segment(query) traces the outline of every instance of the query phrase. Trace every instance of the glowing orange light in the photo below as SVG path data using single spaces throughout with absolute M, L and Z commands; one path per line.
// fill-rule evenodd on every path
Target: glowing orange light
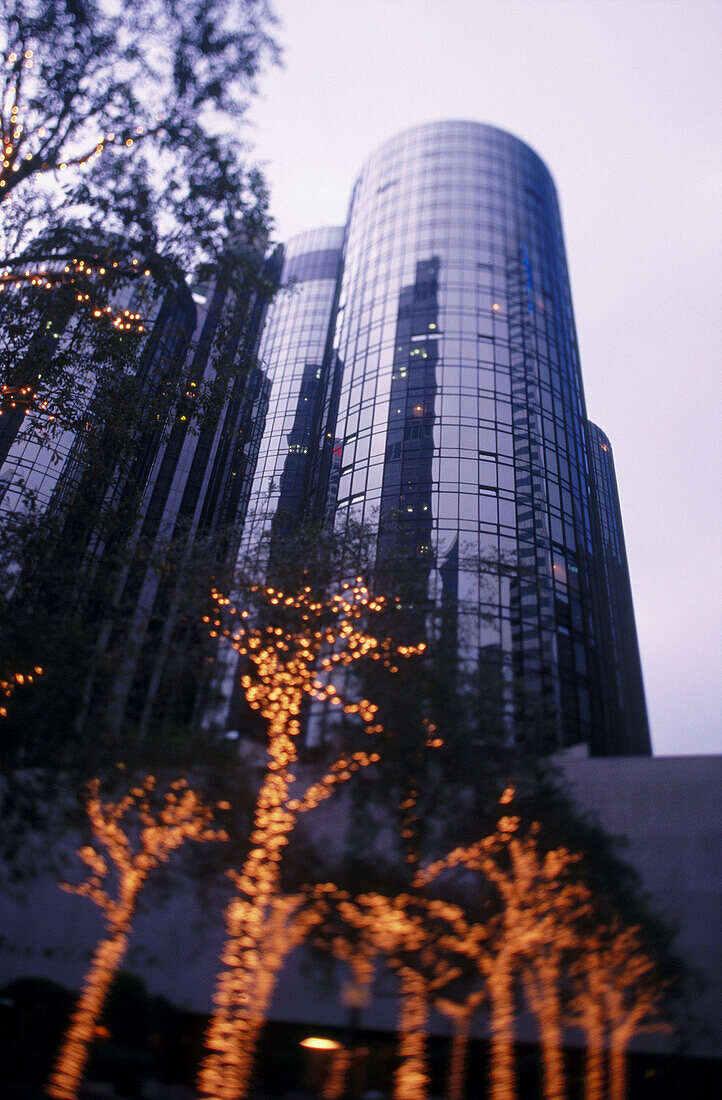
M 29 686 L 33 684 L 35 676 L 39 676 L 43 675 L 43 668 L 40 666 L 34 666 L 33 673 L 14 673 L 10 680 L 0 679 L 0 692 L 4 697 L 9 699 L 14 693 L 17 687 L 22 686 Z M 8 713 L 6 706 L 0 704 L 0 717 L 7 717 Z
M 309 1049 L 322 1050 L 337 1050 L 341 1048 L 342 1044 L 334 1040 L 320 1037 L 310 1037 L 300 1042 L 299 1046 Z

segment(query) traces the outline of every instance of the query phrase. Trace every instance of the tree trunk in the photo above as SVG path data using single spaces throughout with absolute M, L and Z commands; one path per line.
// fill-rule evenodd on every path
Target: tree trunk
M 469 1014 L 457 1019 L 455 1032 L 452 1040 L 451 1055 L 447 1086 L 447 1100 L 463 1100 L 465 1087 L 466 1062 L 468 1047 L 468 1043 L 471 1019 Z
M 561 1028 L 551 1016 L 547 1021 L 540 1023 L 540 1036 L 544 1100 L 565 1100 L 565 1081 L 564 1056 L 561 1041 Z
M 516 1093 L 514 1067 L 514 1001 L 511 972 L 504 967 L 500 972 L 490 975 L 488 984 L 490 1008 L 490 1079 L 489 1094 L 490 1100 L 515 1100 Z
M 75 1100 L 84 1074 L 90 1047 L 109 989 L 127 949 L 130 920 L 129 916 L 110 936 L 100 942 L 96 948 L 79 998 L 64 1036 L 63 1042 L 47 1087 L 48 1095 L 59 1100 Z
M 239 1002 L 246 1007 L 250 1000 L 250 985 L 255 975 L 249 967 L 249 951 L 239 945 L 252 916 L 252 904 L 233 898 L 226 908 L 226 940 L 221 957 L 224 968 L 218 976 L 214 996 L 215 1007 L 210 1021 L 206 1039 L 208 1053 L 201 1066 L 198 1085 L 201 1095 L 234 1099 L 239 1094 L 239 1062 L 244 1056 L 241 1051 L 243 1026 L 236 1018 Z
M 231 901 L 227 915 L 228 937 L 222 959 L 226 965 L 217 982 L 216 1009 L 210 1022 L 206 1044 L 209 1053 L 202 1064 L 199 1079 L 200 1095 L 226 1100 L 238 1100 L 246 1095 L 252 1079 L 257 1044 L 265 1023 L 279 974 L 289 952 L 297 945 L 298 939 L 285 925 L 299 903 L 296 899 L 277 897 L 260 918 L 257 909 L 248 902 Z M 255 939 L 250 939 L 249 929 L 257 930 Z
M 236 1100 L 245 1096 L 251 1081 L 257 1044 L 264 1025 L 277 980 L 287 952 L 279 953 L 270 950 L 262 931 L 257 947 L 234 949 L 231 935 L 223 957 L 229 966 L 219 979 L 216 1000 L 217 1007 L 210 1022 L 206 1045 L 208 1053 L 202 1065 L 199 1080 L 199 1090 L 202 1096 L 216 1097 L 220 1100 Z M 243 937 L 239 931 L 236 942 Z
M 256 1049 L 270 1008 L 278 978 L 287 956 L 296 945 L 297 941 L 289 932 L 283 940 L 279 940 L 279 933 L 283 934 L 287 907 L 272 912 L 267 922 L 261 956 L 260 965 L 251 999 L 250 1010 L 246 1028 L 243 1034 L 243 1059 L 239 1074 L 239 1096 L 245 1096 L 250 1085 L 255 1062 Z M 288 899 L 278 899 L 282 902 Z
M 627 1069 L 626 1046 L 612 1041 L 609 1054 L 609 1100 L 626 1100 L 626 1077 Z
M 328 1073 L 322 1091 L 322 1100 L 340 1100 L 345 1094 L 345 1085 L 347 1073 L 352 1063 L 353 1058 L 350 1050 L 342 1047 L 333 1053 Z
M 544 1100 L 565 1100 L 566 1093 L 564 1059 L 562 1041 L 561 1008 L 558 989 L 559 974 L 558 966 L 541 958 L 524 976 L 524 984 L 528 1002 L 536 1019 L 539 1033 Z
M 604 1032 L 602 1027 L 588 1021 L 586 1026 L 587 1034 L 587 1044 L 585 1066 L 584 1100 L 603 1100 L 604 1092 Z
M 283 768 L 268 771 L 258 795 L 252 836 L 256 844 L 247 857 L 236 883 L 245 896 L 231 898 L 226 908 L 225 918 L 227 935 L 221 959 L 226 968 L 217 976 L 213 1011 L 206 1037 L 207 1054 L 199 1070 L 198 1091 L 202 1097 L 217 1100 L 240 1100 L 246 1093 L 251 1077 L 256 1044 L 263 1025 L 270 995 L 266 998 L 264 983 L 270 982 L 271 993 L 286 953 L 278 957 L 277 945 L 269 940 L 274 938 L 274 902 L 279 901 L 280 863 L 283 846 L 295 823 L 295 817 L 284 807 L 288 794 L 287 771 Z M 284 723 L 276 728 L 269 727 L 269 744 L 283 736 L 289 746 L 286 764 L 294 762 L 293 742 L 283 734 Z
M 429 1081 L 426 1063 L 425 1043 L 428 1009 L 426 987 L 423 978 L 415 971 L 405 967 L 399 970 L 401 999 L 399 1023 L 399 1053 L 400 1063 L 395 1074 L 394 1100 L 425 1100 Z

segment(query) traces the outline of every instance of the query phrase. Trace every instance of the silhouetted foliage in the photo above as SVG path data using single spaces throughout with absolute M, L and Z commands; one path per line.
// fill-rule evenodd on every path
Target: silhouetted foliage
M 242 224 L 250 210 L 265 207 L 265 189 L 259 172 L 245 168 L 245 151 L 238 132 L 261 67 L 279 56 L 268 30 L 274 21 L 267 0 L 128 0 L 120 6 L 91 0 L 6 0 L 0 22 L 2 105 L 0 120 L 5 156 L 0 176 L 0 202 L 15 211 L 5 223 L 7 263 L 37 224 L 75 213 L 102 238 L 112 231 L 130 232 L 145 254 L 158 249 L 160 241 L 187 265 L 200 255 L 220 257 L 229 234 Z M 61 186 L 44 187 L 46 179 Z

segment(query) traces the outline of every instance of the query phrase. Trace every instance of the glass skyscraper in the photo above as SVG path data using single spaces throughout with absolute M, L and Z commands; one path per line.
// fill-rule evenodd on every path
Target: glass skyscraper
M 314 230 L 300 234 L 285 244 L 283 251 L 280 288 L 269 308 L 258 351 L 259 362 L 269 385 L 269 401 L 244 524 L 244 547 L 248 548 L 264 534 L 282 533 L 301 521 L 309 506 L 309 491 L 320 437 L 328 373 L 324 365 L 328 331 L 332 316 L 340 270 L 344 232 L 343 227 Z
M 646 753 L 650 745 L 620 516 L 608 441 L 586 415 L 559 210 L 553 180 L 532 149 L 504 131 L 473 122 L 441 122 L 416 127 L 384 143 L 368 160 L 354 186 L 346 228 L 306 233 L 288 245 L 281 294 L 269 311 L 261 343 L 261 361 L 271 384 L 269 415 L 250 503 L 246 530 L 257 530 L 261 514 L 284 526 L 312 509 L 363 518 L 377 528 L 379 554 L 412 553 L 430 598 L 447 609 L 445 630 L 458 664 L 493 696 L 497 714 L 508 729 L 530 729 L 548 751 L 585 741 L 599 753 Z
M 96 330 L 90 330 L 87 318 L 57 307 L 51 295 L 28 312 L 38 330 L 29 333 L 13 322 L 12 282 L 7 284 L 0 308 L 0 368 L 4 377 L 19 371 L 29 394 L 45 372 L 52 373 L 56 358 L 72 364 L 67 373 L 71 376 L 73 397 L 70 412 L 61 408 L 60 416 L 49 403 L 16 399 L 12 387 L 3 386 L 0 396 L 0 519 L 9 513 L 26 511 L 31 507 L 38 512 L 50 511 L 62 519 L 70 500 L 82 489 L 86 462 L 86 434 L 91 424 L 102 425 L 107 398 L 98 385 L 96 358 L 103 362 L 103 349 Z M 154 278 L 144 278 L 141 265 L 132 269 L 111 296 L 112 316 L 132 315 L 141 323 L 142 338 L 135 332 L 125 359 L 116 348 L 117 369 L 131 375 L 136 381 L 138 406 L 158 399 L 168 378 L 179 375 L 195 323 L 195 306 L 184 283 L 171 279 L 166 289 Z M 34 261 L 32 275 L 71 284 L 86 263 L 88 271 L 104 262 L 104 254 L 93 253 L 79 260 L 51 255 L 44 262 Z M 162 434 L 158 430 L 134 457 L 133 479 L 137 484 L 147 477 Z M 121 480 L 118 470 L 113 471 L 113 493 L 118 493 Z M 100 495 L 97 485 L 90 496 Z M 110 491 L 110 483 L 101 491 Z

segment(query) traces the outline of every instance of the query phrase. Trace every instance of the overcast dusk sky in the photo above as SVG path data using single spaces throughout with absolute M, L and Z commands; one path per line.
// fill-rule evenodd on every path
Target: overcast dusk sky
M 720 278 L 722 179 L 720 144 L 722 5 L 718 0 L 274 0 L 286 66 L 262 77 L 260 99 L 253 104 L 251 138 L 266 169 L 279 241 L 307 228 L 344 223 L 352 185 L 367 156 L 386 138 L 419 122 L 453 118 L 476 119 L 510 131 L 538 151 L 555 179 L 561 203 L 589 417 L 609 435 L 614 449 L 655 755 L 722 752 L 722 416 Z

